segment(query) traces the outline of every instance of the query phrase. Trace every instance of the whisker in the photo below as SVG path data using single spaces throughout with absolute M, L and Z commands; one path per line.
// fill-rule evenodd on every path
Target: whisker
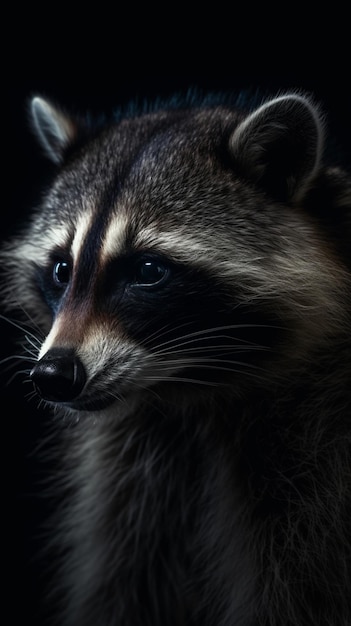
M 116 393 L 118 392 L 114 392 L 110 389 L 107 389 L 109 390 L 106 390 L 106 395 L 107 395 L 115 400 L 124 404 L 124 405 L 128 406 L 127 401 L 123 396 L 123 395 Z
M 1 365 L 8 361 L 12 360 L 16 360 L 16 361 L 20 360 L 24 360 L 26 361 L 30 360 L 28 356 L 20 355 L 10 355 L 0 360 L 0 365 Z M 34 358 L 33 361 L 35 360 Z
M 169 381 L 173 382 L 190 383 L 194 383 L 206 386 L 222 386 L 222 383 L 217 382 L 213 381 L 203 381 L 198 379 L 186 378 L 188 377 L 172 376 L 163 378 L 148 376 L 147 379 L 148 381 L 163 382 L 169 382 Z
M 266 371 L 262 368 L 253 364 L 240 361 L 221 359 L 211 359 L 200 358 L 194 359 L 187 362 L 181 359 L 173 359 L 161 363 L 161 371 L 165 373 L 170 372 L 169 376 L 161 376 L 149 374 L 146 381 L 155 382 L 185 382 L 189 383 L 193 382 L 204 385 L 215 386 L 225 386 L 229 383 L 219 381 L 203 380 L 182 376 L 181 373 L 187 369 L 206 370 L 209 372 L 225 372 L 235 374 L 243 374 L 256 380 L 264 381 L 267 380 Z M 173 373 L 174 369 L 178 370 Z
M 239 361 L 222 359 L 200 358 L 199 357 L 188 362 L 181 359 L 172 359 L 162 364 L 162 369 L 170 369 L 175 366 L 190 367 L 194 367 L 195 364 L 197 366 L 195 367 L 212 368 L 214 364 L 218 370 L 217 363 L 230 364 L 247 367 L 254 369 L 262 369 L 255 365 Z
M 186 345 L 194 341 L 211 340 L 228 339 L 233 341 L 233 337 L 226 334 L 217 334 L 220 332 L 228 330 L 236 330 L 252 328 L 257 329 L 278 329 L 281 327 L 270 325 L 246 324 L 234 324 L 232 325 L 228 325 L 208 328 L 195 331 L 185 334 L 181 337 L 173 337 L 164 342 L 157 344 L 156 349 L 160 350 L 164 346 L 170 346 L 175 343 L 178 346 Z M 236 337 L 235 341 L 239 342 L 246 345 L 256 345 L 246 339 Z M 173 333 L 175 329 L 170 329 Z M 153 337 L 157 336 L 154 332 Z
M 39 338 L 29 327 L 29 323 L 37 329 L 42 336 L 42 333 L 28 313 L 22 309 L 30 322 L 25 322 L 13 319 L 0 314 L 0 319 L 12 325 L 23 333 L 25 341 L 21 342 L 21 347 L 23 351 L 23 354 L 15 354 L 7 356 L 1 360 L 0 364 L 2 365 L 9 364 L 2 370 L 7 373 L 19 363 L 27 363 L 28 367 L 25 369 L 20 369 L 13 373 L 5 383 L 7 385 L 11 385 L 15 379 L 21 376 L 26 376 L 26 382 L 30 382 L 28 376 L 31 368 L 31 364 L 36 363 L 41 343 Z
M 25 325 L 30 325 L 30 327 L 36 330 L 39 336 L 44 340 L 45 336 L 41 328 L 32 316 L 27 309 L 25 309 L 23 305 L 16 299 L 13 304 L 16 304 L 16 308 L 23 313 L 26 318 L 27 318 L 28 322 L 21 322 L 23 325 L 23 330 L 25 327 Z M 11 323 L 13 320 L 2 315 L 0 315 L 1 318 Z M 19 329 L 22 330 L 22 328 Z
M 41 409 L 49 406 L 49 403 L 43 399 L 39 397 L 39 396 L 35 390 L 32 390 L 23 395 L 25 396 L 24 397 L 28 403 L 36 401 L 38 405 L 35 407 L 39 410 L 42 410 Z M 50 404 L 50 410 L 57 414 L 57 409 L 54 405 Z
M 24 375 L 27 377 L 28 377 L 29 371 L 28 369 L 24 370 L 18 370 L 15 372 L 13 374 L 6 382 L 6 383 L 7 386 L 11 385 L 14 380 L 19 376 Z
M 157 350 L 154 352 L 155 356 L 165 357 L 174 355 L 179 354 L 184 355 L 191 354 L 200 353 L 208 354 L 212 352 L 234 352 L 238 354 L 246 353 L 256 351 L 270 351 L 271 349 L 266 346 L 252 344 L 252 345 L 244 347 L 231 345 L 209 346 L 209 347 L 205 345 L 201 346 L 197 346 L 175 350 L 168 350 L 164 349 L 159 351 Z
M 45 334 L 44 334 L 42 329 L 41 328 L 37 323 L 34 318 L 30 315 L 28 311 L 26 310 L 21 306 L 20 308 L 27 317 L 32 327 L 35 328 L 38 334 L 41 338 L 43 341 L 45 338 Z
M 187 363 L 179 359 L 170 361 L 162 365 L 162 370 L 173 369 L 176 367 L 183 369 L 187 369 L 196 367 L 196 369 L 203 369 L 219 371 L 237 372 L 242 373 L 244 367 L 245 369 L 245 374 L 250 372 L 246 371 L 250 369 L 256 371 L 253 373 L 260 372 L 265 372 L 265 370 L 258 366 L 244 362 L 238 361 L 228 361 L 219 359 L 193 360 Z M 223 365 L 217 365 L 217 363 L 223 363 Z
M 137 381 L 133 381 L 133 386 L 143 391 L 145 391 L 146 388 L 150 394 L 150 391 L 157 399 L 158 400 L 160 399 L 160 395 L 151 387 L 149 387 L 149 386 Z M 149 377 L 147 377 L 147 380 L 149 380 Z
M 171 331 L 174 332 L 180 330 L 180 329 L 190 325 L 192 323 L 188 321 L 189 322 L 184 322 L 184 323 L 177 326 L 173 326 L 171 327 L 167 324 L 158 329 L 154 332 L 148 335 L 148 336 L 145 342 L 144 343 L 146 347 L 149 343 L 150 343 L 156 338 L 160 338 L 162 337 Z M 143 325 L 147 328 L 147 322 Z
M 38 344 L 40 343 L 38 338 L 34 333 L 29 330 L 27 326 L 29 325 L 24 322 L 21 322 L 17 320 L 14 320 L 5 316 L 1 314 L 0 315 L 0 319 L 1 319 L 12 325 L 22 332 L 26 337 L 29 332 L 29 336 L 33 339 L 32 340 Z M 40 331 L 42 336 L 44 337 L 41 331 Z
M 30 345 L 36 350 L 36 353 L 37 355 L 41 346 L 41 342 L 36 338 L 36 342 L 34 341 L 32 337 L 31 337 L 26 334 L 25 337 L 25 338 Z M 27 350 L 29 351 L 28 347 Z
M 2 367 L 2 371 L 4 374 L 9 372 L 18 365 L 18 361 L 27 361 L 28 363 L 28 357 L 20 356 L 15 355 L 17 356 L 10 357 L 12 356 L 6 358 L 1 361 L 0 362 L 1 367 L 4 363 L 12 360 L 13 362 L 8 365 L 6 366 L 8 367 Z M 28 376 L 30 369 L 29 367 L 27 370 L 16 370 L 16 371 L 9 380 L 7 380 L 6 384 L 10 384 L 15 376 L 22 374 L 25 372 Z

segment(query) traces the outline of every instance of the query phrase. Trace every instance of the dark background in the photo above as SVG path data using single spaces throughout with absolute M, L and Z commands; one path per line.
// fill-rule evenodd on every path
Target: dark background
M 205 91 L 234 91 L 246 88 L 259 88 L 273 92 L 291 89 L 302 89 L 313 93 L 327 115 L 327 127 L 342 149 L 342 158 L 348 167 L 351 163 L 351 97 L 349 93 L 349 57 L 347 43 L 340 32 L 332 34 L 333 24 L 326 19 L 324 26 L 319 22 L 302 30 L 300 21 L 288 36 L 284 19 L 269 30 L 257 20 L 255 33 L 248 22 L 224 15 L 223 23 L 232 19 L 230 32 L 223 33 L 223 24 L 214 24 L 203 34 L 199 23 L 187 28 L 185 34 L 176 23 L 176 35 L 163 31 L 162 39 L 156 27 L 150 30 L 139 15 L 137 33 L 133 14 L 124 20 L 119 16 L 109 34 L 102 24 L 91 24 L 87 33 L 83 22 L 67 34 L 68 11 L 60 30 L 51 30 L 51 22 L 56 20 L 54 10 L 42 29 L 26 24 L 26 16 L 21 15 L 22 31 L 14 30 L 15 17 L 9 28 L 12 32 L 11 51 L 7 48 L 2 58 L 3 66 L 2 184 L 3 196 L 1 237 L 5 238 L 24 217 L 39 197 L 41 181 L 47 170 L 47 164 L 31 133 L 27 118 L 27 102 L 31 94 L 41 93 L 77 111 L 108 112 L 132 98 L 152 98 L 195 87 Z M 4 574 L 10 588 L 5 588 L 5 604 L 9 609 L 6 624 L 40 624 L 36 613 L 41 598 L 41 581 L 35 557 L 41 545 L 40 526 L 47 513 L 47 505 L 35 496 L 37 482 L 43 472 L 50 471 L 50 465 L 40 464 L 34 451 L 41 438 L 45 416 L 35 411 L 35 403 L 28 403 L 20 375 L 11 381 L 13 369 L 6 371 L 7 362 L 3 363 L 1 375 L 3 402 L 1 412 L 3 461 L 2 518 L 6 528 L 3 534 Z M 0 319 L 1 359 L 15 351 L 11 327 Z M 105 24 L 116 18 L 106 14 Z M 172 26 L 173 18 L 170 12 L 167 22 Z

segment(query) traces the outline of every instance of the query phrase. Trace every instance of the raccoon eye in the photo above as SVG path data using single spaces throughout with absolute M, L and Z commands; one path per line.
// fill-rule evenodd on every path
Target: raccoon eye
M 70 279 L 70 268 L 69 264 L 65 261 L 58 261 L 54 264 L 53 271 L 53 277 L 54 283 L 58 286 L 63 286 L 67 285 Z
M 132 281 L 134 286 L 149 287 L 159 286 L 166 281 L 169 276 L 170 271 L 166 264 L 159 260 L 153 259 L 143 259 L 135 263 Z

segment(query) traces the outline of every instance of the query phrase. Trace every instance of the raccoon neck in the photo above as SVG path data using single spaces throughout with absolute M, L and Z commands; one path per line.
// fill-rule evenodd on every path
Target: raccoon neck
M 69 625 L 128 624 L 130 606 L 135 626 L 188 625 L 254 624 L 253 615 L 257 612 L 268 613 L 271 594 L 275 596 L 275 615 L 281 615 L 282 623 L 300 623 L 296 605 L 303 611 L 303 592 L 296 580 L 308 579 L 308 593 L 317 594 L 322 607 L 334 606 L 331 598 L 315 589 L 313 571 L 325 564 L 328 551 L 337 571 L 342 565 L 335 536 L 325 542 L 325 536 L 330 530 L 324 511 L 333 510 L 335 528 L 340 526 L 349 493 L 340 494 L 345 471 L 351 471 L 350 442 L 345 419 L 349 414 L 350 400 L 341 394 L 333 376 L 318 381 L 316 369 L 312 375 L 288 383 L 276 393 L 266 389 L 254 396 L 249 406 L 228 394 L 187 412 L 156 403 L 117 420 L 101 421 L 87 432 L 81 423 L 77 429 L 74 455 L 77 464 L 71 473 L 77 500 L 62 526 L 62 536 L 70 538 L 71 544 L 65 579 L 71 600 Z M 287 605 L 293 607 L 290 618 L 285 616 Z M 345 468 L 336 463 L 338 458 L 345 458 Z M 345 438 L 339 436 L 344 421 Z M 210 603 L 214 595 L 223 600 Z M 333 578 L 333 566 L 327 574 Z M 319 543 L 324 540 L 322 553 Z
M 75 494 L 75 503 L 63 521 L 61 536 L 68 545 L 64 581 L 70 600 L 67 614 L 71 616 L 65 624 L 78 626 L 126 624 L 150 626 L 207 624 L 209 608 L 204 600 L 208 594 L 223 593 L 239 604 L 252 593 L 252 568 L 249 557 L 242 548 L 240 524 L 241 506 L 235 483 L 235 454 L 224 460 L 218 434 L 213 442 L 206 417 L 199 409 L 187 415 L 165 414 L 159 406 L 152 409 L 136 412 L 121 420 L 100 421 L 88 434 L 80 423 L 70 447 L 71 458 L 75 457 L 75 467 L 68 468 Z M 229 562 L 236 557 L 241 569 L 228 580 L 224 570 L 213 580 L 202 579 L 204 568 L 218 560 Z M 220 616 L 216 613 L 208 623 L 220 623 Z M 233 576 L 236 581 L 236 600 L 232 596 Z M 103 600 L 107 593 L 110 603 Z M 224 529 L 222 519 L 228 527 Z

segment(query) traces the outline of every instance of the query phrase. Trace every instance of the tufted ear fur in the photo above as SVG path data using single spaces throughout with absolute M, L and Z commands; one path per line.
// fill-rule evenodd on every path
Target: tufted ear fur
M 230 139 L 230 146 L 231 152 L 242 174 L 260 185 L 276 198 L 287 201 L 300 198 L 308 182 L 315 174 L 319 166 L 322 154 L 323 136 L 323 125 L 321 116 L 317 107 L 310 99 L 303 95 L 293 94 L 286 94 L 266 102 L 248 116 L 235 130 Z
M 44 149 L 46 153 L 54 163 L 59 164 L 63 159 L 64 152 L 74 141 L 78 132 L 77 126 L 73 120 L 60 109 L 47 100 L 39 96 L 34 96 L 30 103 L 30 113 L 33 126 L 40 143 Z

